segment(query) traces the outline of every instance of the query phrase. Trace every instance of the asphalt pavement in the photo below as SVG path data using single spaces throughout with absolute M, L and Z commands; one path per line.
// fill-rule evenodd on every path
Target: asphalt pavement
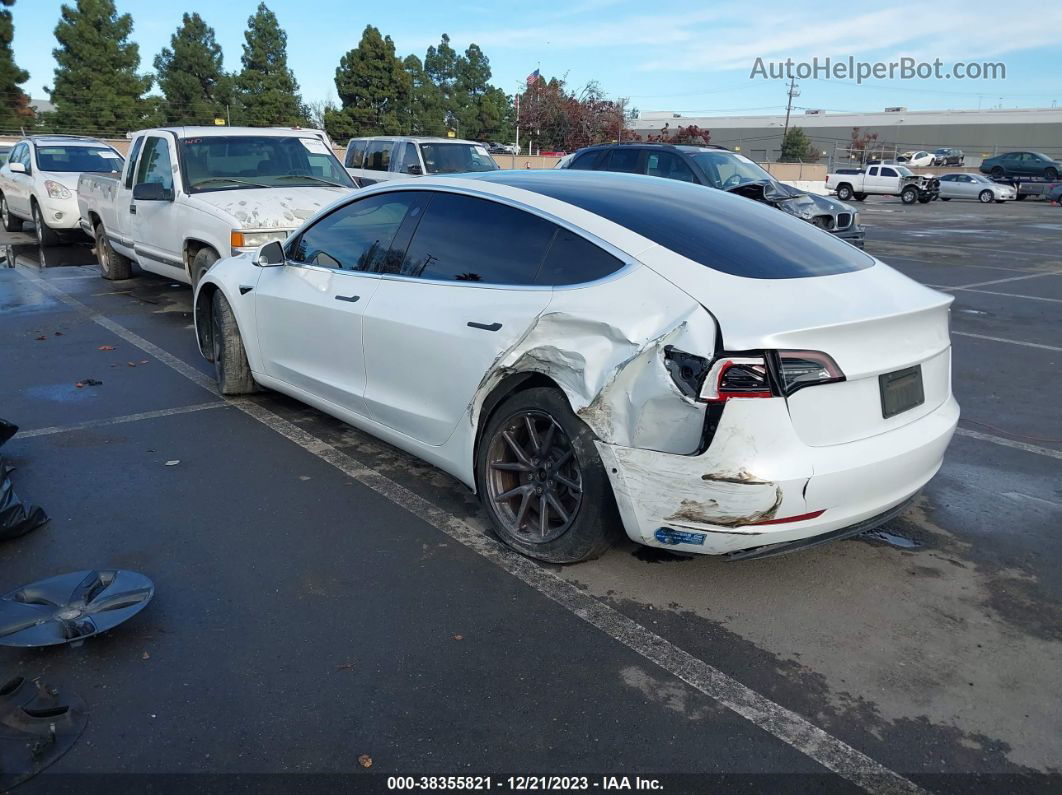
M 92 567 L 126 567 L 154 578 L 157 596 L 139 616 L 78 648 L 0 649 L 0 670 L 57 683 L 81 694 L 90 709 L 89 727 L 69 753 L 22 788 L 37 792 L 123 784 L 230 789 L 237 785 L 334 789 L 336 773 L 383 791 L 387 776 L 492 775 L 495 789 L 513 789 L 510 774 L 588 775 L 588 789 L 604 788 L 603 775 L 661 777 L 669 792 L 726 786 L 745 791 L 1053 791 L 1062 781 L 1062 415 L 1055 398 L 1062 384 L 1062 209 L 1034 201 L 994 205 L 955 201 L 908 207 L 893 199 L 872 199 L 860 205 L 870 252 L 914 278 L 953 293 L 954 388 L 964 415 L 942 469 L 912 509 L 886 527 L 892 543 L 858 538 L 760 562 L 681 558 L 623 543 L 598 560 L 565 568 L 534 565 L 494 543 L 475 497 L 444 473 L 304 405 L 270 392 L 237 402 L 220 399 L 192 334 L 189 288 L 149 274 L 118 283 L 101 280 L 88 250 L 74 246 L 40 253 L 26 238 L 7 236 L 17 267 L 0 270 L 0 414 L 23 430 L 2 448 L 20 495 L 47 508 L 52 522 L 20 540 L 0 544 L 0 592 L 50 575 Z

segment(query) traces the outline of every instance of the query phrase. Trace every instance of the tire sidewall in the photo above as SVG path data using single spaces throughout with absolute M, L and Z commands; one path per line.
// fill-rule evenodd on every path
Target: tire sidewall
M 918 199 L 918 194 L 917 190 L 909 189 L 905 189 L 900 196 L 902 203 L 910 205 L 916 203 Z
M 198 251 L 193 259 L 190 269 L 190 274 L 191 286 L 195 289 L 202 278 L 212 265 L 220 258 L 216 252 L 210 248 L 204 247 Z
M 838 199 L 843 201 L 847 201 L 851 199 L 854 194 L 850 186 L 846 185 L 842 185 L 838 190 Z
M 553 563 L 572 563 L 596 557 L 605 551 L 614 541 L 619 523 L 611 486 L 595 445 L 595 435 L 571 410 L 564 394 L 557 389 L 537 387 L 516 393 L 502 402 L 488 420 L 477 445 L 475 476 L 482 502 L 498 537 L 509 546 L 528 557 Z M 514 535 L 508 531 L 491 503 L 487 487 L 487 468 L 491 441 L 496 433 L 515 416 L 527 410 L 534 410 L 548 415 L 564 430 L 572 444 L 581 473 L 583 493 L 576 517 L 569 529 L 561 536 L 547 543 L 536 544 Z
M 994 193 L 988 189 L 984 189 L 978 196 L 978 200 L 982 203 L 992 203 L 994 200 Z

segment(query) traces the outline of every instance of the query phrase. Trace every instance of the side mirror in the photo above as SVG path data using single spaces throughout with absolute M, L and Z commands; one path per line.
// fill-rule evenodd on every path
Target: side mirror
M 134 186 L 132 197 L 135 200 L 148 201 L 173 201 L 174 196 L 172 188 L 166 188 L 160 183 L 150 182 L 152 183 L 141 183 Z
M 11 173 L 19 173 L 24 174 L 28 172 L 24 164 L 20 162 L 13 162 L 9 163 Z
M 260 247 L 254 257 L 255 264 L 260 267 L 267 267 L 283 265 L 286 260 L 282 244 L 278 241 L 273 241 Z
M 411 174 L 418 175 L 423 175 L 423 170 L 421 166 L 416 164 L 414 164 L 407 167 L 407 172 Z

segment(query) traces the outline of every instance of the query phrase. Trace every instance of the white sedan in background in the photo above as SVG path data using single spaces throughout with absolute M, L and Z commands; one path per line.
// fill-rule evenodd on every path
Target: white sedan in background
M 693 553 L 762 557 L 866 531 L 893 518 L 938 470 L 960 413 L 951 391 L 948 316 L 952 297 L 924 287 L 863 252 L 800 220 L 737 196 L 671 180 L 606 171 L 518 171 L 386 183 L 363 190 L 324 209 L 285 241 L 215 263 L 195 292 L 195 325 L 202 354 L 214 363 L 220 390 L 229 396 L 268 386 L 317 407 L 436 465 L 478 492 L 500 538 L 526 555 L 552 562 L 576 562 L 602 553 L 621 530 L 638 543 Z
M 928 167 L 933 165 L 935 158 L 934 154 L 924 151 L 917 151 L 913 152 L 906 152 L 903 156 L 903 162 L 909 167 Z
M 1006 201 L 1016 199 L 1017 193 L 1013 186 L 995 182 L 984 175 L 972 173 L 954 173 L 940 175 L 940 197 L 944 202 L 953 199 L 966 199 L 975 200 L 985 203 L 997 202 L 1002 203 Z

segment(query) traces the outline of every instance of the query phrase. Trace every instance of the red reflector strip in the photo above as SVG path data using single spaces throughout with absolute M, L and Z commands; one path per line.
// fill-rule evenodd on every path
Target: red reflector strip
M 825 511 L 825 509 L 813 512 L 790 517 L 773 519 L 749 523 L 751 525 L 769 525 L 802 521 L 816 518 L 822 515 Z

